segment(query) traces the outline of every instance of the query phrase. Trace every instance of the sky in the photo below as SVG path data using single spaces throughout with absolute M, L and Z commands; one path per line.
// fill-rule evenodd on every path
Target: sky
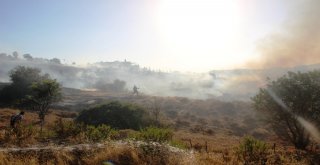
M 30 0 L 26 1 L 10 0 L 0 0 L 0 52 L 9 53 L 17 51 L 22 54 L 29 53 L 34 57 L 49 58 L 60 58 L 63 62 L 83 64 L 105 61 L 126 60 L 134 62 L 144 67 L 166 71 L 181 71 L 202 72 L 214 69 L 233 69 L 248 66 L 248 62 L 265 56 L 260 50 L 267 49 L 260 43 L 266 43 L 265 39 L 281 29 L 290 18 L 297 0 L 168 0 L 44 0 Z

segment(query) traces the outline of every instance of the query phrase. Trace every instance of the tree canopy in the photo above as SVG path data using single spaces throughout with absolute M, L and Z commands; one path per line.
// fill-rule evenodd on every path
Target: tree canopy
M 41 71 L 40 69 L 22 66 L 18 66 L 10 71 L 9 74 L 11 82 L 11 84 L 4 87 L 0 92 L 0 100 L 4 105 L 8 105 L 19 104 L 21 100 L 25 98 L 25 96 L 30 94 L 32 91 L 31 87 L 32 83 L 42 81 L 40 80 L 48 79 L 49 75 L 48 74 L 40 75 Z
M 264 114 L 266 119 L 271 125 L 275 132 L 282 138 L 288 140 L 294 144 L 296 148 L 305 149 L 310 142 L 310 134 L 298 120 L 298 116 L 318 126 L 320 123 L 320 71 L 312 71 L 306 73 L 296 72 L 290 72 L 274 81 L 269 81 L 267 87 L 260 90 L 258 94 L 252 98 L 254 104 L 254 108 Z
M 59 83 L 55 80 L 51 79 L 45 79 L 43 80 L 38 82 L 34 82 L 31 86 L 32 93 L 29 95 L 27 95 L 26 101 L 27 101 L 33 110 L 38 111 L 39 117 L 39 118 L 43 124 L 45 116 L 49 110 L 49 106 L 53 103 L 59 101 L 61 98 L 61 94 L 60 92 L 61 88 Z

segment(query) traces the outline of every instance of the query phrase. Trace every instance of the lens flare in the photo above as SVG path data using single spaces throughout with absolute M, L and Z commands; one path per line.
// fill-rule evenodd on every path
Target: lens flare
M 296 118 L 299 123 L 303 126 L 314 139 L 316 141 L 319 143 L 320 143 L 320 133 L 318 129 L 310 122 L 306 120 L 302 117 L 295 114 L 290 111 L 289 107 L 285 105 L 285 104 L 272 90 L 267 88 L 268 95 L 269 94 L 272 98 L 272 99 L 286 111 L 295 118 Z

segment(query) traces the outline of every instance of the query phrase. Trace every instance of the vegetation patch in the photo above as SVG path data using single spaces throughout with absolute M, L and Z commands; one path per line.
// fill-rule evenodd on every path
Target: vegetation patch
M 157 142 L 161 143 L 170 141 L 172 139 L 173 133 L 171 129 L 165 128 L 160 128 L 151 126 L 143 129 L 142 129 L 137 133 L 135 137 L 136 139 L 145 141 L 150 142 Z
M 242 141 L 239 146 L 236 150 L 236 153 L 238 157 L 238 159 L 242 161 L 246 164 L 266 164 L 267 160 L 268 152 L 267 153 L 268 148 L 266 143 L 253 138 L 254 137 L 245 137 Z
M 95 107 L 93 108 L 82 111 L 79 115 L 76 120 L 77 122 L 82 123 L 89 125 L 93 125 L 97 126 L 103 124 L 105 124 L 117 129 L 131 129 L 138 130 L 147 126 L 151 125 L 152 121 L 152 120 L 149 114 L 146 110 L 139 106 L 133 104 L 129 104 L 121 103 L 117 101 L 115 101 Z

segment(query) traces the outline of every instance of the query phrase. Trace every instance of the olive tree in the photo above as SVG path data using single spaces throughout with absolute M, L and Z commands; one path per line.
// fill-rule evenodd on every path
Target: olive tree
M 302 118 L 319 126 L 320 122 L 320 71 L 313 71 L 305 73 L 297 72 L 298 73 L 290 72 L 274 81 L 269 81 L 266 88 L 261 88 L 257 95 L 252 98 L 256 110 L 263 113 L 265 118 L 279 137 L 289 141 L 299 149 L 304 149 L 310 144 L 310 134 L 303 125 L 299 122 L 298 118 Z
M 31 95 L 28 95 L 26 100 L 30 103 L 31 107 L 33 110 L 38 112 L 38 114 L 40 121 L 41 127 L 41 131 L 45 120 L 45 116 L 48 112 L 49 108 L 51 104 L 60 100 L 61 98 L 61 92 L 60 94 L 61 89 L 60 85 L 56 80 L 50 79 L 49 78 L 36 82 L 34 82 L 31 86 L 32 91 Z

